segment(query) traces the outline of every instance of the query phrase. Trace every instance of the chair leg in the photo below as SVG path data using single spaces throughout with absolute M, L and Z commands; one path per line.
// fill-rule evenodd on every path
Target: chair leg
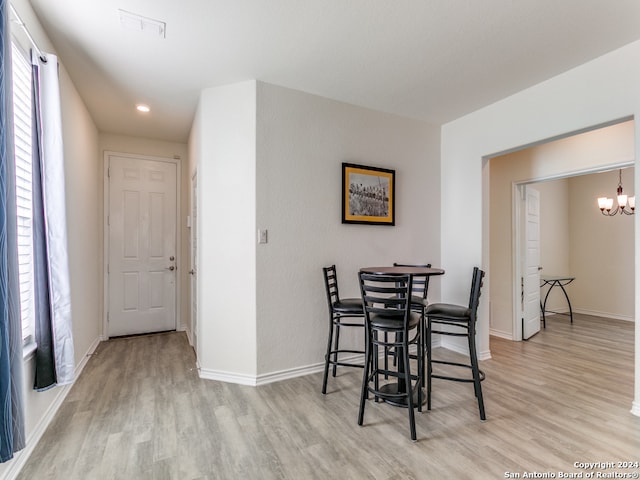
M 371 342 L 372 353 L 373 361 L 372 360 L 373 365 L 372 372 L 374 384 L 374 389 L 376 392 L 379 391 L 379 347 L 378 343 L 379 337 L 378 338 L 379 332 L 375 331 L 372 331 L 371 334 L 372 339 Z M 380 398 L 376 395 L 374 401 L 379 402 Z M 385 379 L 388 378 L 385 367 Z M 385 333 L 385 344 L 386 342 L 386 331 Z M 384 349 L 386 356 L 386 345 Z
M 393 366 L 396 367 L 397 367 L 398 357 L 397 348 L 394 348 L 393 351 Z M 398 334 L 396 333 L 394 333 L 394 342 L 397 342 L 398 340 Z
M 335 349 L 334 357 L 334 361 L 332 375 L 334 378 L 336 375 L 337 369 L 338 355 L 337 351 L 339 348 L 340 325 L 340 321 L 338 318 L 338 320 L 335 324 L 335 328 L 336 332 L 335 337 L 335 342 L 334 351 Z
M 431 410 L 431 402 L 432 380 L 432 328 L 430 319 L 427 320 L 426 337 L 426 346 L 425 346 L 427 353 L 426 371 L 427 383 L 427 410 Z
M 406 338 L 402 347 L 402 359 L 400 360 L 404 362 L 406 388 L 407 394 L 407 403 L 409 415 L 410 431 L 412 441 L 416 441 L 417 437 L 415 423 L 415 416 L 413 400 L 413 391 L 411 379 L 410 364 L 409 352 L 407 340 Z
M 424 380 L 425 376 L 424 369 L 424 341 L 423 330 L 424 325 L 422 323 L 420 326 L 420 337 L 418 340 L 417 347 L 418 353 L 417 358 L 418 374 L 417 378 L 418 378 L 417 386 L 418 390 L 418 411 L 422 413 L 423 396 Z
M 388 346 L 386 346 L 388 343 L 388 334 L 386 331 L 384 334 L 384 341 L 385 345 L 384 350 L 384 367 L 385 373 L 384 376 L 385 380 L 388 379 L 388 375 L 386 372 L 387 372 L 389 368 L 389 364 L 388 360 L 389 350 Z
M 322 394 L 326 394 L 328 376 L 330 361 L 331 349 L 333 341 L 333 331 L 334 325 L 333 316 L 331 316 L 330 322 L 330 326 L 327 345 L 327 350 L 325 356 L 325 366 L 324 370 L 322 390 Z
M 370 336 L 370 332 L 367 330 L 366 335 L 365 352 L 365 362 L 362 383 L 360 403 L 358 418 L 358 425 L 362 426 L 364 414 L 365 404 L 368 397 L 368 385 L 370 377 L 372 354 L 371 341 Z
M 421 359 L 421 364 L 422 366 L 420 371 L 421 379 L 421 384 L 423 388 L 425 385 L 425 376 L 424 365 L 426 350 L 426 328 L 425 321 L 426 323 L 425 313 L 423 308 L 421 313 L 420 330 L 420 341 L 418 345 L 419 346 L 418 350 L 420 353 L 418 358 Z
M 473 375 L 475 395 L 476 395 L 478 403 L 480 418 L 482 421 L 486 421 L 483 398 L 481 383 L 480 374 L 477 357 L 475 342 L 475 335 L 470 332 L 468 337 L 469 341 L 469 345 L 470 357 Z

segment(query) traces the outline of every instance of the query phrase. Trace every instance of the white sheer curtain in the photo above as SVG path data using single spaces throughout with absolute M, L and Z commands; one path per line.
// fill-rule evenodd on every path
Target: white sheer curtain
M 36 292 L 36 314 L 46 313 L 36 320 L 36 339 L 40 350 L 39 332 L 50 337 L 51 351 L 42 356 L 53 360 L 53 375 L 44 375 L 45 384 L 38 385 L 37 377 L 35 388 L 39 390 L 46 389 L 56 384 L 61 385 L 73 383 L 75 366 L 72 328 L 70 286 L 68 259 L 64 167 L 60 97 L 57 56 L 50 54 L 38 55 L 32 54 L 35 111 L 34 120 L 34 140 L 38 147 L 34 149 L 34 216 L 41 214 L 40 226 L 34 236 L 41 235 L 41 239 L 33 238 L 40 247 L 34 247 L 35 274 L 40 280 L 40 295 Z M 36 351 L 36 364 L 41 360 Z M 40 206 L 36 211 L 36 203 Z

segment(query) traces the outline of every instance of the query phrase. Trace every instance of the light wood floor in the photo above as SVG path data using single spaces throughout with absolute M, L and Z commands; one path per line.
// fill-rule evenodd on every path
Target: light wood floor
M 633 323 L 576 315 L 573 327 L 564 315 L 548 319 L 546 330 L 524 343 L 491 338 L 492 359 L 481 362 L 487 378 L 483 385 L 488 421 L 480 423 L 471 385 L 434 380 L 433 409 L 417 415 L 418 443 L 410 442 L 406 410 L 372 402 L 367 403 L 364 427 L 356 425 L 361 370 L 343 368 L 330 381 L 327 395 L 321 395 L 321 373 L 255 388 L 199 379 L 194 366 L 194 356 L 183 333 L 164 334 L 102 342 L 18 478 L 22 479 L 344 479 L 490 479 L 507 478 L 506 472 L 588 472 L 574 466 L 574 462 L 619 461 L 640 461 L 640 418 L 630 414 L 633 391 Z M 455 358 L 453 353 L 437 349 L 441 353 Z M 628 474 L 640 469 L 624 469 Z

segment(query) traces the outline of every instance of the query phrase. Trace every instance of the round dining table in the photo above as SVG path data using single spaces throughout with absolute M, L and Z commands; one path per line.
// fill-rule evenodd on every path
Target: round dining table
M 392 275 L 429 276 L 434 276 L 443 275 L 445 271 L 439 268 L 416 266 L 375 266 L 373 267 L 361 267 L 360 272 L 369 274 Z M 406 384 L 403 377 L 404 369 L 403 362 L 398 362 L 398 381 L 395 383 L 390 383 L 381 387 L 385 392 L 393 394 L 400 392 L 406 392 Z M 408 403 L 406 399 L 401 399 L 392 401 L 386 400 L 386 402 L 396 406 L 407 407 Z M 413 392 L 415 396 L 413 404 L 417 406 L 417 392 Z M 427 400 L 424 394 L 423 399 Z
M 430 276 L 443 275 L 445 271 L 439 268 L 412 266 L 378 266 L 376 267 L 361 267 L 360 272 L 371 274 L 401 275 L 409 275 Z

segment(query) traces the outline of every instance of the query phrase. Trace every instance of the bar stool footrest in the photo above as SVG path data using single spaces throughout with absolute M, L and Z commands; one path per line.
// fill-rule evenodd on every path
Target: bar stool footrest
M 329 357 L 328 361 L 325 354 L 325 361 L 330 365 L 361 368 L 364 368 L 364 364 L 360 364 L 348 362 L 340 360 L 335 360 L 330 357 L 337 354 L 341 354 L 348 353 L 364 355 L 366 352 L 358 350 L 342 349 L 337 350 L 333 350 L 329 352 L 330 359 Z
M 453 377 L 454 376 L 441 375 L 432 373 L 430 378 L 435 378 L 448 380 L 462 382 L 469 382 L 473 383 L 475 381 L 473 378 Z M 439 364 L 462 367 L 470 369 L 474 368 L 471 365 L 454 362 L 442 361 L 436 360 L 432 360 L 431 363 L 434 364 L 436 363 Z M 485 380 L 485 373 L 481 370 L 479 370 L 480 377 L 480 381 Z

